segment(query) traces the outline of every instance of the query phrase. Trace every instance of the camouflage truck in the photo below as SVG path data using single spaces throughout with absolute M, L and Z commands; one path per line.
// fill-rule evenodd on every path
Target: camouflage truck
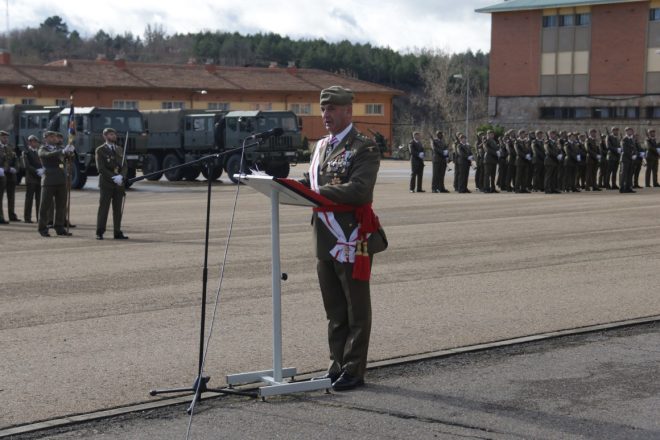
M 170 168 L 212 154 L 224 152 L 242 146 L 244 139 L 253 134 L 267 131 L 276 128 L 283 128 L 282 136 L 268 138 L 258 147 L 247 148 L 245 152 L 244 169 L 259 169 L 273 176 L 282 177 L 288 176 L 291 164 L 295 164 L 302 153 L 303 143 L 296 116 L 293 112 L 283 111 L 208 111 L 173 109 L 171 110 L 148 110 L 143 112 L 149 133 L 149 139 L 143 167 L 143 174 L 150 174 L 158 170 Z M 222 156 L 212 163 L 210 175 L 206 167 L 200 164 L 164 172 L 165 177 L 170 181 L 187 180 L 194 180 L 202 173 L 205 177 L 216 181 L 224 170 L 235 184 L 233 175 L 240 170 L 240 151 L 234 154 Z M 162 174 L 155 174 L 148 179 L 157 180 L 161 178 Z
M 72 171 L 72 187 L 80 189 L 84 186 L 88 176 L 98 175 L 95 162 L 95 149 L 105 142 L 102 133 L 104 128 L 111 127 L 117 131 L 117 143 L 121 145 L 127 144 L 126 158 L 128 166 L 128 177 L 134 177 L 137 169 L 142 167 L 142 161 L 147 149 L 147 133 L 144 128 L 143 118 L 140 112 L 134 109 L 118 109 L 94 107 L 74 107 L 76 123 L 76 137 L 74 143 L 76 147 L 76 157 Z M 67 108 L 54 115 L 49 124 L 49 129 L 62 133 L 66 140 L 69 124 L 69 109 Z M 126 143 L 126 134 L 129 138 Z

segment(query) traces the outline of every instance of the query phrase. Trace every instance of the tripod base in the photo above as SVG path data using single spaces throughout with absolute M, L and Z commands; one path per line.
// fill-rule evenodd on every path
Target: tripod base
M 227 376 L 227 384 L 231 386 L 238 384 L 256 382 L 263 382 L 269 384 L 265 386 L 259 387 L 258 392 L 259 397 L 264 398 L 270 396 L 294 393 L 312 391 L 325 389 L 327 392 L 331 387 L 331 379 L 314 380 L 295 382 L 285 382 L 279 381 L 274 378 L 273 370 L 260 371 L 241 373 Z M 281 371 L 281 377 L 293 377 L 296 373 L 296 368 L 283 368 Z

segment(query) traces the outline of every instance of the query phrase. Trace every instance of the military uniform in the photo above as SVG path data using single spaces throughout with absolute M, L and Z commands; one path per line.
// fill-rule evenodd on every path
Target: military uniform
M 545 167 L 545 156 L 544 143 L 541 138 L 537 137 L 532 144 L 532 174 L 533 172 L 532 188 L 536 191 L 544 191 Z
M 644 150 L 639 142 L 637 135 L 636 134 L 634 138 L 635 154 L 636 157 L 633 161 L 632 171 L 633 175 L 632 182 L 633 180 L 633 188 L 642 188 L 639 184 L 639 179 L 641 172 L 644 157 L 645 153 Z
M 4 181 L 0 185 L 0 218 L 4 218 L 2 214 L 2 192 L 6 192 L 7 198 L 8 220 L 13 221 L 19 221 L 19 220 L 15 212 L 15 195 L 17 183 L 17 174 L 19 166 L 18 156 L 14 147 L 8 144 L 0 144 L 0 162 L 3 166 Z M 2 131 L 0 134 L 7 136 L 7 132 Z
M 558 174 L 558 169 L 563 159 L 563 155 L 556 138 L 549 137 L 544 144 L 544 151 L 545 155 L 544 162 L 545 169 L 544 174 L 544 192 L 547 194 L 554 194 L 559 193 Z
M 424 149 L 422 143 L 413 139 L 409 144 L 410 157 L 411 163 L 411 175 L 409 188 L 411 192 L 417 191 L 418 192 L 423 192 L 422 185 L 422 180 L 424 168 Z
M 457 146 L 455 166 L 458 172 L 458 187 L 457 191 L 460 193 L 471 193 L 468 189 L 468 185 L 469 171 L 471 166 L 471 162 L 473 158 L 471 149 L 468 143 L 459 143 Z
M 484 166 L 484 183 L 483 190 L 488 193 L 493 193 L 497 192 L 496 187 L 496 172 L 499 156 L 499 147 L 497 141 L 493 138 L 489 138 L 485 141 Z
M 8 170 L 6 151 L 4 148 L 0 148 L 0 224 L 4 224 L 8 223 L 5 219 L 3 213 L 3 203 L 4 195 L 6 190 L 6 186 Z
M 507 167 L 507 174 L 506 191 L 514 191 L 516 184 L 516 169 L 517 155 L 515 147 L 515 135 L 511 134 L 507 143 L 508 158 Z
M 601 188 L 610 188 L 608 180 L 608 167 L 607 152 L 608 152 L 606 140 L 606 136 L 602 135 L 600 140 L 599 149 L 599 153 L 601 157 L 599 162 L 598 173 L 598 186 Z
M 658 163 L 660 156 L 660 148 L 658 145 L 654 135 L 648 137 L 645 143 L 646 162 L 645 185 L 647 187 L 659 187 L 660 185 L 658 181 Z
M 439 137 L 432 140 L 432 192 L 448 192 L 445 187 L 444 181 L 449 155 L 449 148 L 442 137 Z
M 608 172 L 606 182 L 610 189 L 619 189 L 616 183 L 617 179 L 617 174 L 621 157 L 621 145 L 618 136 L 609 133 L 606 139 L 607 150 Z
M 48 143 L 46 143 L 39 148 L 38 156 L 45 170 L 41 180 L 41 201 L 39 209 L 38 226 L 38 230 L 42 236 L 48 236 L 48 229 L 47 225 L 48 213 L 53 203 L 55 204 L 54 229 L 58 235 L 71 235 L 65 230 L 66 206 L 67 193 L 66 190 L 66 181 L 67 177 L 64 163 L 66 154 L 64 150 Z
M 498 149 L 499 153 L 498 157 L 497 178 L 497 184 L 501 191 L 511 191 L 507 186 L 507 169 L 508 151 L 506 145 L 508 141 L 508 136 L 504 136 L 498 144 Z
M 580 155 L 580 159 L 577 164 L 577 170 L 576 179 L 578 188 L 585 189 L 586 187 L 586 163 L 588 155 L 586 145 L 586 138 L 584 135 L 580 135 L 577 143 L 577 147 Z
M 619 154 L 620 160 L 620 172 L 619 181 L 620 187 L 619 191 L 622 193 L 630 193 L 635 191 L 632 189 L 633 183 L 633 162 L 637 157 L 635 144 L 632 136 L 626 135 L 621 142 L 621 153 Z
M 95 149 L 95 154 L 96 166 L 99 173 L 99 189 L 100 194 L 99 207 L 97 215 L 96 234 L 97 239 L 103 239 L 103 235 L 106 230 L 107 219 L 110 207 L 112 204 L 113 220 L 113 230 L 115 238 L 124 238 L 121 228 L 122 214 L 122 203 L 125 196 L 125 188 L 123 184 L 125 182 L 128 172 L 128 165 L 123 160 L 123 148 L 119 145 L 104 143 Z M 122 176 L 122 184 L 117 184 L 112 178 L 116 176 Z M 108 131 L 107 128 L 104 133 Z
M 597 137 L 590 137 L 586 141 L 585 148 L 587 152 L 586 159 L 586 183 L 585 187 L 587 190 L 600 191 L 596 178 L 597 173 L 602 157 L 600 153 L 600 139 Z
M 27 224 L 32 222 L 32 207 L 34 202 L 35 208 L 36 219 L 39 220 L 39 211 L 41 196 L 41 175 L 45 172 L 39 157 L 38 149 L 34 149 L 29 145 L 24 151 L 22 155 L 23 167 L 25 171 L 25 183 L 26 189 L 24 211 L 24 220 Z
M 357 249 L 358 243 L 348 243 L 361 226 L 356 217 L 359 210 L 371 213 L 371 205 L 380 162 L 378 149 L 372 140 L 362 135 L 350 124 L 340 133 L 334 133 L 341 138 L 328 155 L 331 137 L 327 137 L 318 142 L 311 162 L 309 171 L 301 182 L 335 203 L 356 208 L 346 211 L 314 212 L 312 222 L 318 277 L 324 306 L 328 322 L 328 340 L 331 360 L 326 377 L 333 381 L 333 388 L 340 390 L 362 385 L 366 367 L 371 327 L 370 283 L 368 279 L 356 279 L 354 271 L 358 262 Z M 339 86 L 334 86 L 321 91 L 321 105 L 346 106 L 352 104 L 352 92 Z M 368 237 L 365 259 L 368 255 L 366 264 L 370 267 L 374 254 L 384 250 L 387 245 L 384 232 L 379 228 Z
M 475 184 L 475 188 L 480 191 L 484 191 L 484 142 L 483 135 L 479 133 L 473 152 L 473 156 L 475 160 L 476 167 L 474 177 Z
M 521 137 L 520 137 L 515 140 L 516 160 L 515 164 L 516 166 L 516 172 L 515 193 L 529 193 L 527 186 L 530 165 L 532 157 L 531 154 L 531 149 L 527 140 Z
M 568 141 L 565 145 L 565 152 L 566 156 L 564 159 L 564 190 L 567 192 L 581 192 L 577 187 L 577 176 L 578 162 L 581 161 L 581 152 L 578 141 L 569 137 Z

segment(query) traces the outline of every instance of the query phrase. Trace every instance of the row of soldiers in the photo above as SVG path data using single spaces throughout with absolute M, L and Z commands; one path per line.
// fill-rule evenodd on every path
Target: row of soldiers
M 19 165 L 25 170 L 25 190 L 24 223 L 32 223 L 32 207 L 36 207 L 35 213 L 38 224 L 38 232 L 43 237 L 50 237 L 49 228 L 53 228 L 58 236 L 70 236 L 69 227 L 76 227 L 70 223 L 68 217 L 71 184 L 70 177 L 72 163 L 75 158 L 75 147 L 70 143 L 65 146 L 62 134 L 54 131 L 44 132 L 43 145 L 36 136 L 32 135 L 27 138 L 28 145 L 19 158 L 14 147 L 8 144 L 8 133 L 0 130 L 0 224 L 20 221 L 15 211 L 15 194 Z M 111 205 L 113 212 L 114 239 L 128 239 L 121 231 L 121 225 L 127 168 L 122 148 L 116 144 L 116 130 L 107 127 L 103 132 L 105 143 L 97 148 L 95 156 L 99 179 L 100 198 L 96 229 L 96 238 L 101 241 L 105 232 L 108 213 Z M 7 194 L 8 222 L 4 217 L 2 205 L 5 192 Z
M 618 190 L 623 193 L 630 193 L 641 186 L 639 181 L 642 167 L 646 166 L 645 187 L 658 187 L 658 163 L 660 152 L 654 129 L 647 130 L 644 143 L 631 127 L 624 128 L 625 135 L 621 137 L 617 126 L 602 135 L 594 128 L 585 133 L 558 132 L 554 130 L 546 132 L 508 131 L 498 140 L 493 131 L 478 134 L 478 141 L 475 146 L 469 146 L 465 135 L 459 133 L 451 148 L 439 130 L 432 142 L 433 181 L 432 192 L 447 192 L 443 181 L 448 162 L 455 162 L 454 189 L 460 193 L 468 193 L 468 179 L 470 168 L 475 165 L 475 185 L 478 191 L 489 193 L 504 191 L 520 193 L 543 192 L 548 194 L 564 192 L 597 191 L 604 189 Z M 412 169 L 410 190 L 423 192 L 421 183 L 424 155 L 419 133 L 415 133 L 410 144 Z

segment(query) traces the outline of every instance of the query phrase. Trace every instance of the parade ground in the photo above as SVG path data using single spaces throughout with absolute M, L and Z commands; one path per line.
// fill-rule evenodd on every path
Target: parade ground
M 388 234 L 389 250 L 375 256 L 371 285 L 373 324 L 369 359 L 372 365 L 464 347 L 591 326 L 660 317 L 660 189 L 643 189 L 632 195 L 611 191 L 564 194 L 431 194 L 429 162 L 424 177 L 425 193 L 408 193 L 409 162 L 383 160 L 373 206 Z M 127 195 L 123 228 L 130 241 L 94 240 L 99 191 L 91 178 L 84 190 L 71 193 L 72 237 L 40 238 L 35 224 L 14 223 L 0 226 L 1 270 L 0 297 L 0 429 L 163 399 L 149 396 L 149 389 L 190 386 L 197 373 L 206 201 L 206 182 L 138 182 Z M 329 396 L 321 392 L 274 399 L 259 422 L 245 415 L 265 411 L 258 401 L 235 397 L 218 399 L 199 419 L 210 427 L 218 419 L 218 432 L 202 438 L 255 438 L 235 425 L 223 434 L 223 419 L 206 418 L 212 413 L 237 416 L 268 429 L 289 410 L 314 402 L 286 423 L 299 422 L 301 438 L 314 438 L 313 424 L 335 423 L 337 430 L 317 438 L 340 438 L 345 426 L 325 419 L 354 404 L 345 433 L 356 438 L 384 438 L 365 426 L 356 431 L 360 413 L 375 429 L 390 426 L 389 413 L 399 414 L 388 438 L 608 438 L 602 433 L 615 432 L 611 438 L 652 438 L 658 435 L 657 416 L 642 409 L 658 400 L 657 381 L 643 392 L 630 384 L 625 400 L 616 390 L 578 402 L 582 411 L 573 419 L 564 418 L 563 405 L 575 404 L 583 378 L 592 375 L 604 383 L 633 383 L 653 363 L 657 377 L 657 325 L 623 332 L 627 347 L 640 347 L 636 357 L 616 344 L 618 337 L 602 334 L 532 351 L 529 365 L 516 362 L 517 346 L 446 361 L 434 360 L 368 371 L 365 388 Z M 223 386 L 227 374 L 267 369 L 272 367 L 270 204 L 266 197 L 244 186 L 240 188 L 217 310 L 215 300 L 237 187 L 224 176 L 213 187 L 210 236 L 207 334 L 212 333 L 205 371 L 211 378 L 210 386 Z M 309 208 L 281 206 L 281 268 L 289 277 L 282 285 L 283 366 L 297 368 L 302 375 L 322 371 L 327 365 L 326 322 L 316 278 Z M 499 415 L 530 424 L 529 430 L 512 429 L 502 418 L 461 419 L 461 409 Z M 612 376 L 599 376 L 579 359 L 598 359 L 601 370 L 613 366 Z M 534 390 L 555 400 L 553 408 L 530 404 Z M 161 434 L 139 436 L 117 433 L 105 438 L 169 438 Z M 509 369 L 505 379 L 519 384 L 505 390 L 496 377 Z M 628 418 L 615 403 L 635 400 Z M 507 392 L 513 404 L 507 406 L 490 397 Z M 405 419 L 411 405 L 426 422 Z M 594 423 L 592 430 L 581 430 L 577 420 L 586 418 Z M 575 363 L 553 362 L 561 351 Z M 302 164 L 292 169 L 292 177 L 299 177 L 307 166 Z M 19 187 L 17 212 L 22 213 L 23 188 Z M 620 418 L 598 414 L 599 404 Z M 546 366 L 539 373 L 531 374 L 532 365 Z M 563 422 L 566 430 L 551 435 Z M 615 361 L 628 358 L 631 366 Z

